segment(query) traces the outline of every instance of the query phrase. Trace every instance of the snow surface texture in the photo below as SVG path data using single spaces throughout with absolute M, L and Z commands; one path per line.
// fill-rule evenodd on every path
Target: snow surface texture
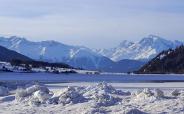
M 104 82 L 98 84 L 86 87 L 72 87 L 58 88 L 56 92 L 56 90 L 49 90 L 45 85 L 37 84 L 31 85 L 27 85 L 23 88 L 19 87 L 16 91 L 15 96 L 14 94 L 10 95 L 6 94 L 7 96 L 0 97 L 0 113 L 9 113 L 16 114 L 23 113 L 30 114 L 28 113 L 50 114 L 107 114 L 115 114 L 113 113 L 120 114 L 144 114 L 153 113 L 151 114 L 160 113 L 177 113 L 182 114 L 184 110 L 184 93 L 182 89 L 164 91 L 161 89 L 151 89 L 147 88 L 135 91 L 127 92 L 121 91 L 123 90 L 119 90 Z M 3 92 L 6 93 L 6 91 Z

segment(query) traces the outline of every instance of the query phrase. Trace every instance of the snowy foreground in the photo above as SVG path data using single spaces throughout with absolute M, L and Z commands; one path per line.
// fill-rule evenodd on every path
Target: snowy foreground
M 184 113 L 184 87 L 184 83 L 169 83 L 163 84 L 157 83 L 163 87 L 158 88 L 154 88 L 154 85 L 157 85 L 156 83 L 147 83 L 143 84 L 139 83 L 114 83 L 111 85 L 104 82 L 95 84 L 96 83 L 63 83 L 55 84 L 49 83 L 44 85 L 37 82 L 28 83 L 24 82 L 20 83 L 2 83 L 0 89 L 0 113 L 7 114 L 31 114 L 35 113 L 40 114 L 99 114 L 103 113 L 116 114 L 145 114 L 150 113 L 154 114 L 159 113 L 165 114 L 166 113 L 177 114 Z M 144 88 L 147 86 L 152 89 Z M 173 86 L 173 88 L 169 88 Z M 134 88 L 130 87 L 134 86 Z

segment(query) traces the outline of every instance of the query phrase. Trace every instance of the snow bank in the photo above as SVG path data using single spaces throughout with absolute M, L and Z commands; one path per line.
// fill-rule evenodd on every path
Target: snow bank
M 60 104 L 64 105 L 81 103 L 85 101 L 90 100 L 93 102 L 94 102 L 95 106 L 110 106 L 115 104 L 122 100 L 118 98 L 116 98 L 111 94 L 122 95 L 126 95 L 131 93 L 129 93 L 123 92 L 119 90 L 117 90 L 110 85 L 106 84 L 108 83 L 103 82 L 103 83 L 96 84 L 95 86 L 83 87 L 69 87 L 61 90 L 61 93 L 58 95 L 53 96 L 53 94 L 50 94 L 50 93 L 49 89 L 44 86 L 38 85 L 33 85 L 25 89 L 21 88 L 17 89 L 15 97 L 18 102 L 26 102 L 31 105 L 38 105 L 43 103 L 52 104 Z
M 0 96 L 5 96 L 9 94 L 9 90 L 6 88 L 2 86 L 0 86 Z

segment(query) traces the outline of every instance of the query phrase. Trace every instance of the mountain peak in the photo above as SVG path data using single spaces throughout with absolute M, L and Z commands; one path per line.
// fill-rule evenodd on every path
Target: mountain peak
M 158 36 L 154 35 L 148 35 L 148 36 L 143 38 L 140 42 L 150 43 L 153 42 L 161 41 L 166 40 Z
M 26 39 L 22 37 L 12 36 L 8 38 L 10 39 L 8 40 L 13 41 L 17 41 L 20 40 L 18 41 L 22 40 L 20 41 L 26 40 Z
M 149 36 L 145 37 L 141 40 L 140 40 L 139 44 L 143 46 L 158 46 L 161 45 L 159 46 L 166 45 L 164 46 L 173 45 L 173 42 L 160 37 L 155 35 L 147 35 Z

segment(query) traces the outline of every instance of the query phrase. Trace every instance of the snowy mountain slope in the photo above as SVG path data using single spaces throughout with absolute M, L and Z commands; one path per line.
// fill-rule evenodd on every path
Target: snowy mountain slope
M 128 72 L 136 70 L 141 67 L 144 63 L 137 60 L 131 61 L 133 60 L 127 60 L 132 57 L 130 56 L 134 56 L 136 50 L 138 53 L 140 49 L 136 49 L 136 47 L 140 45 L 132 42 L 125 41 L 120 44 L 118 48 L 111 49 L 110 51 L 108 50 L 101 50 L 101 52 L 97 53 L 88 48 L 79 46 L 72 46 L 63 44 L 59 42 L 54 41 L 50 41 L 34 42 L 26 40 L 26 39 L 13 36 L 13 37 L 8 38 L 0 37 L 0 45 L 12 50 L 16 51 L 33 59 L 41 61 L 54 62 L 60 62 L 65 63 L 77 68 L 80 68 L 92 70 L 97 70 L 111 72 Z M 107 52 L 104 54 L 108 57 L 103 56 L 105 51 Z M 113 60 L 122 60 L 120 61 L 111 61 Z M 148 53 L 150 53 L 148 49 L 144 52 L 148 51 Z M 130 52 L 134 50 L 134 53 Z M 145 56 L 140 54 L 139 56 Z M 127 59 L 123 59 L 125 58 L 129 58 Z M 107 58 L 110 57 L 111 59 Z M 119 59 L 122 58 L 123 60 Z M 142 43 L 144 43 L 143 40 Z
M 115 48 L 109 49 L 102 49 L 96 50 L 94 51 L 104 56 L 108 57 L 112 60 L 115 61 L 119 61 L 123 59 L 141 60 L 147 60 L 151 59 L 157 55 L 159 53 L 164 50 L 166 50 L 170 48 L 175 48 L 180 45 L 184 43 L 183 42 L 177 41 L 172 41 L 166 40 L 158 36 L 153 35 L 149 35 L 141 40 L 142 41 L 136 42 L 132 42 L 126 41 L 126 40 L 121 43 L 120 44 L 120 45 Z
M 85 47 L 78 46 L 74 46 L 66 45 L 55 41 L 51 41 L 33 42 L 29 41 L 23 38 L 21 38 L 13 36 L 13 37 L 8 38 L 0 37 L 0 45 L 12 50 L 16 51 L 33 59 L 37 60 L 53 62 L 61 62 L 66 63 L 72 66 L 87 69 L 93 69 L 91 70 L 101 69 L 105 67 L 110 67 L 114 62 L 112 61 L 108 58 L 94 52 L 90 49 Z
M 5 38 L 0 38 L 0 45 L 1 45 L 8 48 L 9 49 L 14 50 L 18 52 L 28 56 L 34 59 L 39 60 L 46 60 L 55 61 L 53 62 L 61 61 L 66 58 L 73 59 L 71 58 L 76 57 L 89 56 L 93 54 L 96 56 L 94 52 L 90 52 L 89 49 L 83 47 L 79 47 L 69 46 L 55 41 L 51 41 L 33 42 L 29 41 L 23 38 L 16 37 L 14 36 L 15 37 Z

